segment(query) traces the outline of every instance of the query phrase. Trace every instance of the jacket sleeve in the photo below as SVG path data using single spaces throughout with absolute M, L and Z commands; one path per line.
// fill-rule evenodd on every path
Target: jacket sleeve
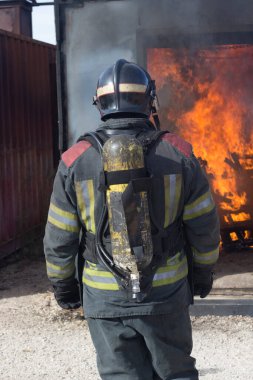
M 185 179 L 185 201 L 183 217 L 184 228 L 188 244 L 191 246 L 193 254 L 193 262 L 194 266 L 211 269 L 218 259 L 219 254 L 220 228 L 219 220 L 216 207 L 212 196 L 207 178 L 198 161 L 194 155 L 192 155 L 191 159 L 187 160 Z
M 74 189 L 65 164 L 61 161 L 54 181 L 53 192 L 52 192 L 44 240 L 44 251 L 46 259 L 47 275 L 51 282 L 55 283 L 75 278 L 75 259 L 78 252 L 79 242 L 80 224 L 77 212 L 76 197 Z

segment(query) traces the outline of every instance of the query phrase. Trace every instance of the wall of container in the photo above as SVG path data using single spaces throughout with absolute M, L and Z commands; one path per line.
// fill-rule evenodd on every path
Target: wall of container
M 0 31 L 0 258 L 24 246 L 31 239 L 39 236 L 43 232 L 57 160 L 57 142 L 58 138 L 55 61 L 55 47 L 50 45 L 6 32 Z

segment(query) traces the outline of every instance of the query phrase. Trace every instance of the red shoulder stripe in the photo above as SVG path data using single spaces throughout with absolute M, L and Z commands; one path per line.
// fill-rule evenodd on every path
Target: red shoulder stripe
M 185 156 L 190 157 L 192 153 L 192 148 L 191 144 L 182 139 L 181 137 L 175 134 L 171 133 L 167 133 L 162 136 L 162 140 L 167 142 L 174 146 L 175 147 L 182 153 L 183 153 Z
M 65 152 L 63 153 L 61 158 L 67 167 L 70 167 L 78 157 L 88 149 L 91 145 L 88 141 L 80 141 L 71 147 Z

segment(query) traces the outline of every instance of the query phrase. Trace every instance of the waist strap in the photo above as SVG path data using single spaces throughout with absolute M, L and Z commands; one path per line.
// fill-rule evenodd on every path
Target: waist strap
M 161 231 L 156 234 L 152 234 L 152 238 L 154 250 L 154 255 L 159 262 L 159 259 L 162 265 L 168 258 L 173 256 L 183 248 L 184 244 L 183 232 L 181 222 L 181 220 L 177 220 L 165 229 Z
M 172 257 L 183 248 L 184 242 L 182 230 L 177 223 L 174 223 L 161 233 L 159 233 L 152 235 L 152 239 L 154 250 L 154 255 L 151 266 L 155 266 L 157 267 L 162 265 L 166 262 L 169 257 Z M 99 263 L 96 252 L 96 240 L 94 234 L 86 231 L 83 235 L 80 246 L 80 250 L 83 254 L 83 257 L 87 260 L 95 264 Z M 110 236 L 103 239 L 103 243 L 106 249 L 110 254 L 111 248 Z

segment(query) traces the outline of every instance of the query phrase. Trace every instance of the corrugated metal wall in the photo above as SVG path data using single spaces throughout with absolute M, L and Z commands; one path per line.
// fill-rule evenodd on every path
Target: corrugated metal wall
M 46 216 L 54 172 L 56 158 L 54 154 L 57 136 L 57 115 L 55 61 L 55 46 L 41 43 L 0 31 L 0 258 L 25 245 L 30 238 L 38 235 L 42 228 Z

